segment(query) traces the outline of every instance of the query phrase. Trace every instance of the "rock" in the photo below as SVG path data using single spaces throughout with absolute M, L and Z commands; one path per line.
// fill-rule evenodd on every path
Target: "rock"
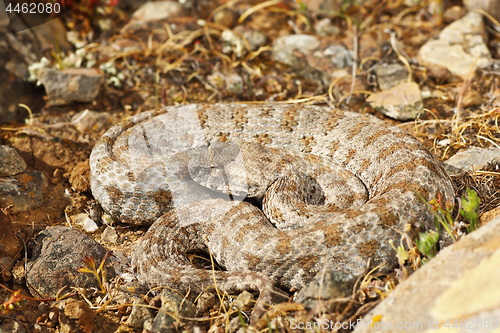
M 87 304 L 81 301 L 73 299 L 68 299 L 60 302 L 56 305 L 59 309 L 59 315 L 60 331 L 63 333 L 91 333 L 95 328 L 94 319 L 95 315 L 93 311 L 89 308 Z
M 9 147 L 0 145 L 0 177 L 11 176 L 17 175 L 22 172 L 26 169 L 26 164 L 25 162 L 14 148 Z
M 342 10 L 341 6 L 339 1 L 323 0 L 302 0 L 300 1 L 296 0 L 295 2 L 299 3 L 305 6 L 308 10 L 315 11 L 322 10 L 326 11 L 341 12 Z
M 327 57 L 331 57 L 332 62 L 336 68 L 343 68 L 352 66 L 353 60 L 352 56 L 350 51 L 343 46 L 337 45 L 332 45 L 334 46 L 329 46 L 323 51 L 323 55 Z
M 439 35 L 439 39 L 446 41 L 449 45 L 458 44 L 463 44 L 464 49 L 472 51 L 471 54 L 481 56 L 490 56 L 485 44 L 483 44 L 486 37 L 486 33 L 484 28 L 484 24 L 482 20 L 482 16 L 478 13 L 471 12 L 459 20 L 456 21 L 444 28 Z
M 138 9 L 132 14 L 132 19 L 140 21 L 152 21 L 164 19 L 177 16 L 182 16 L 183 11 L 183 7 L 178 2 L 170 1 L 158 1 L 154 2 L 146 2 Z
M 452 6 L 445 10 L 443 17 L 444 22 L 449 23 L 453 22 L 459 19 L 465 15 L 466 15 L 467 11 L 464 7 L 460 6 Z
M 204 292 L 199 296 L 196 304 L 197 306 L 198 313 L 203 313 L 212 309 L 215 304 L 216 300 L 216 296 L 213 293 L 209 292 Z
M 412 82 L 408 83 L 403 83 L 388 90 L 370 95 L 366 101 L 377 111 L 389 117 L 399 120 L 406 120 L 415 119 L 422 110 L 423 108 L 423 103 L 418 84 Z
M 130 313 L 126 319 L 122 318 L 122 328 L 119 332 L 125 332 L 130 331 L 130 328 L 139 329 L 146 328 L 145 323 L 151 323 L 153 320 L 153 316 L 145 301 L 143 300 L 142 295 L 146 294 L 149 291 L 144 286 L 136 282 L 128 282 L 119 285 L 117 294 L 113 297 L 113 304 L 119 305 L 118 306 L 119 313 Z M 138 305 L 136 306 L 130 306 L 130 304 Z
M 7 322 L 0 325 L 0 333 L 26 333 L 26 331 L 24 327 L 17 321 L 14 320 Z
M 422 99 L 428 99 L 432 97 L 433 97 L 433 93 L 436 91 L 438 95 L 441 92 L 438 90 L 431 91 L 429 87 L 428 86 L 424 86 L 421 90 L 421 95 Z
M 244 82 L 242 77 L 236 73 L 225 75 L 219 72 L 215 72 L 212 74 L 207 76 L 207 80 L 213 87 L 220 90 L 225 89 L 230 93 L 240 95 L 244 93 Z
M 329 18 L 325 18 L 320 20 L 313 26 L 315 30 L 318 35 L 323 37 L 330 36 L 334 36 L 339 34 L 340 30 L 337 26 L 332 24 L 331 20 Z
M 68 104 L 74 101 L 85 102 L 91 102 L 97 97 L 100 87 L 104 81 L 104 75 L 102 71 L 98 69 L 88 68 L 70 68 L 60 71 L 53 69 L 44 69 L 40 71 L 40 81 L 45 87 L 51 105 L 61 105 Z
M 464 95 L 461 101 L 461 106 L 466 107 L 480 106 L 483 102 L 483 99 L 480 93 L 474 90 L 468 90 Z
M 67 40 L 66 36 L 67 30 L 66 26 L 60 18 L 56 18 L 46 23 L 39 25 L 34 28 L 30 29 L 36 36 L 39 42 L 39 45 L 43 45 L 47 47 L 55 47 L 55 40 L 57 40 L 59 49 L 63 52 L 66 53 L 73 50 L 73 45 Z
M 482 226 L 487 223 L 500 216 L 500 206 L 491 210 L 480 215 L 480 225 Z
M 213 17 L 213 21 L 214 23 L 230 29 L 231 28 L 233 27 L 236 22 L 237 17 L 236 13 L 226 8 L 217 12 Z
M 326 88 L 330 85 L 331 81 L 340 77 L 349 76 L 353 62 L 353 56 L 352 51 L 347 48 L 338 39 L 322 37 L 318 38 L 314 36 L 304 35 L 290 35 L 277 38 L 273 45 L 273 56 L 275 60 L 286 64 L 292 67 L 297 73 L 305 78 L 316 82 Z M 350 78 L 342 81 L 334 87 L 334 95 L 337 95 L 335 90 L 340 90 L 339 94 L 342 96 L 350 90 L 351 85 Z M 361 80 L 356 80 L 356 85 L 355 90 L 362 90 L 367 88 Z
M 448 331 L 445 325 L 451 328 L 454 322 L 453 332 L 491 332 L 500 320 L 500 287 L 497 280 L 500 275 L 500 217 L 492 221 L 448 247 L 440 251 L 436 256 L 399 285 L 394 291 L 364 317 L 359 323 L 354 333 L 371 332 L 394 332 L 398 322 L 411 324 L 403 332 L 443 332 Z M 373 324 L 373 329 L 368 328 L 368 324 Z
M 240 310 L 242 310 L 249 309 L 254 303 L 255 305 L 255 301 L 251 293 L 245 290 L 237 296 L 236 300 L 233 301 L 232 305 L 236 308 Z
M 207 81 L 216 89 L 221 89 L 225 88 L 226 83 L 225 81 L 225 77 L 222 73 L 218 72 L 215 72 L 207 76 Z
M 43 189 L 49 186 L 43 173 L 39 171 L 26 171 L 14 176 L 0 178 L 0 206 L 7 207 L 5 206 L 13 205 L 12 212 L 28 211 L 29 210 L 41 206 L 43 202 Z
M 106 253 L 106 249 L 87 235 L 78 230 L 71 228 L 58 226 L 47 228 L 36 237 L 36 246 L 33 250 L 33 255 L 31 260 L 28 264 L 26 277 L 28 287 L 33 295 L 43 298 L 49 298 L 54 297 L 63 286 L 72 287 L 70 286 L 85 288 L 99 288 L 94 274 L 78 272 L 78 269 L 84 265 L 83 258 L 88 257 L 93 258 L 97 267 L 100 265 Z M 109 279 L 115 275 L 114 270 L 111 266 L 110 259 L 107 259 L 104 266 L 106 271 L 106 278 Z
M 267 41 L 267 36 L 263 33 L 257 30 L 251 29 L 249 30 L 248 30 L 243 33 L 243 37 L 248 41 L 250 48 L 251 51 L 254 51 L 265 45 Z
M 118 276 L 124 280 L 129 282 L 135 280 L 135 274 L 132 267 L 130 258 L 119 252 L 114 252 L 112 257 L 109 258 L 114 270 Z M 147 293 L 147 289 L 143 294 Z
M 112 245 L 116 245 L 119 239 L 119 237 L 115 228 L 108 227 L 105 228 L 105 229 L 101 235 L 101 241 L 108 244 Z
M 423 45 L 418 53 L 418 59 L 421 65 L 428 67 L 444 67 L 453 74 L 465 80 L 468 76 L 471 68 L 475 69 L 485 67 L 491 63 L 491 55 L 485 42 L 485 31 L 481 14 L 472 11 L 461 19 L 454 22 L 441 31 L 439 35 L 439 39 L 430 41 Z
M 241 321 L 239 317 L 239 316 L 232 318 L 229 323 L 229 332 L 233 332 L 242 333 L 246 332 L 246 326 L 248 326 L 248 324 L 245 324 L 245 330 L 241 325 Z
M 88 219 L 90 219 L 89 214 L 85 213 L 80 213 L 72 215 L 71 216 L 68 212 L 68 219 L 71 225 L 71 226 L 76 227 L 77 225 L 79 230 L 80 229 L 84 228 L 86 232 L 92 232 L 94 231 L 89 231 L 85 229 L 85 224 L 86 224 Z
M 284 36 L 277 39 L 276 40 L 273 45 L 273 56 L 275 60 L 283 63 L 288 65 L 292 67 L 303 65 L 303 61 L 294 54 L 295 49 L 296 50 L 303 53 L 317 49 L 320 45 L 319 40 L 314 36 L 307 35 L 300 34 L 294 35 Z
M 116 56 L 123 53 L 138 53 L 143 51 L 142 44 L 138 41 L 133 39 L 123 38 L 117 38 L 113 40 L 110 40 L 108 45 L 103 46 L 100 51 L 99 59 L 103 62 L 107 61 L 107 60 Z
M 132 297 L 129 304 L 136 304 L 139 306 L 132 306 L 132 310 L 124 325 L 134 328 L 143 328 L 145 321 L 153 321 L 153 316 L 151 313 L 150 309 L 146 307 L 140 305 L 147 305 L 141 297 Z
M 451 80 L 453 76 L 453 74 L 445 67 L 430 63 L 426 63 L 426 67 L 431 77 L 435 78 L 438 82 L 447 82 Z
M 12 271 L 13 282 L 16 284 L 25 284 L 26 280 L 25 281 L 25 276 L 24 261 L 21 260 L 16 263 L 13 268 Z
M 385 64 L 374 69 L 377 76 L 377 81 L 379 86 L 381 90 L 388 90 L 393 87 L 408 81 L 408 71 L 405 66 L 396 63 L 392 64 Z
M 174 316 L 178 315 L 185 318 L 194 318 L 196 311 L 195 305 L 175 292 L 164 288 L 161 295 L 162 306 L 154 320 L 152 330 L 155 332 L 165 333 L 176 332 L 176 329 L 171 325 L 177 320 L 166 313 L 174 314 Z
M 234 74 L 226 76 L 225 81 L 227 90 L 232 93 L 235 94 L 239 95 L 243 94 L 243 85 L 244 83 L 242 77 L 237 74 Z
M 222 32 L 221 39 L 223 41 L 223 45 L 222 49 L 223 53 L 227 54 L 234 53 L 238 57 L 242 57 L 246 51 L 244 43 L 240 36 L 239 36 L 231 30 L 227 29 Z
M 340 298 L 352 295 L 353 289 L 356 279 L 353 275 L 328 268 L 317 274 L 302 290 L 300 290 L 296 297 L 296 302 L 304 304 L 306 308 L 312 309 L 321 304 L 325 304 L 329 300 L 333 298 Z
M 98 133 L 109 128 L 114 124 L 115 120 L 113 116 L 106 112 L 101 112 L 85 110 L 84 111 L 77 113 L 72 117 L 71 121 L 79 132 L 85 133 L 92 132 L 96 132 Z
M 40 104 L 39 97 L 35 87 L 25 80 L 29 77 L 28 65 L 40 59 L 36 51 L 40 51 L 39 45 L 34 33 L 28 30 L 16 34 L 10 33 L 10 28 L 4 27 L 0 27 L 0 124 L 11 122 L 17 122 L 24 123 L 24 119 L 28 118 L 28 114 L 25 109 L 18 106 L 19 103 L 23 103 L 33 108 Z
M 249 29 L 242 25 L 238 26 L 233 29 L 234 32 L 242 35 L 244 39 L 246 39 L 249 45 L 251 51 L 255 51 L 256 50 L 260 47 L 265 45 L 267 41 L 267 36 L 259 30 Z
M 63 176 L 67 177 L 73 191 L 80 193 L 90 190 L 90 168 L 89 161 L 85 160 L 76 164 L 69 172 L 69 178 L 67 173 Z M 99 219 L 94 219 L 97 220 Z
M 500 4 L 498 1 L 492 0 L 464 0 L 463 2 L 466 7 L 469 11 L 472 11 L 476 9 L 481 9 L 485 11 L 489 14 L 493 16 L 497 21 L 500 20 Z
M 83 222 L 82 226 L 85 231 L 89 233 L 92 233 L 98 230 L 98 226 L 96 222 L 89 217 L 87 213 L 86 215 L 85 213 L 86 217 Z
M 474 147 L 470 147 L 465 150 L 460 152 L 459 152 L 444 162 L 445 170 L 450 174 L 456 174 L 465 171 L 469 170 L 473 167 L 477 170 L 484 168 L 487 164 L 495 160 L 500 160 L 500 149 L 495 147 L 487 148 Z

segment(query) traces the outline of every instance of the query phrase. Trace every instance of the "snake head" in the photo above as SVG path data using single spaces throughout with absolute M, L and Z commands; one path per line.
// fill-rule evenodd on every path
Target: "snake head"
M 248 196 L 248 191 L 247 180 L 243 158 L 240 153 L 240 148 L 236 143 L 215 142 L 211 142 L 207 147 L 199 148 L 194 150 L 188 164 L 189 173 L 192 179 L 197 183 L 218 192 L 244 197 Z

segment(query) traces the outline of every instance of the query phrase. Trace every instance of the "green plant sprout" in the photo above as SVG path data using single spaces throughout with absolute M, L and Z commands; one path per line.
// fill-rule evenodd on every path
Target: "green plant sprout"
M 434 220 L 437 232 L 441 232 L 441 226 L 444 228 L 451 238 L 455 241 L 457 240 L 457 235 L 453 231 L 455 226 L 455 222 L 451 215 L 453 211 L 453 204 L 451 201 L 447 201 L 443 208 L 442 200 L 440 196 L 438 196 L 438 199 L 432 199 L 429 203 L 430 206 L 434 215 Z
M 468 233 L 477 230 L 479 226 L 479 216 L 478 212 L 479 208 L 480 200 L 475 191 L 468 188 L 466 188 L 467 193 L 466 197 L 462 196 L 461 199 L 461 205 L 460 212 L 461 216 L 471 223 L 466 227 Z
M 104 295 L 107 291 L 104 283 L 105 281 L 105 270 L 103 269 L 106 259 L 112 255 L 112 251 L 108 251 L 103 258 L 99 267 L 97 269 L 95 261 L 92 256 L 86 256 L 81 260 L 84 262 L 85 266 L 78 268 L 78 272 L 85 273 L 89 273 L 93 274 L 98 282 L 100 290 Z
M 437 252 L 436 245 L 439 239 L 439 233 L 432 230 L 424 233 L 419 233 L 419 238 L 416 242 L 417 248 L 420 253 L 424 254 L 427 258 L 423 259 L 423 263 L 424 263 L 431 259 L 435 256 Z
M 16 306 L 19 307 L 21 306 L 21 302 L 26 298 L 20 294 L 21 290 L 21 289 L 18 290 L 12 293 L 8 300 L 1 304 L 0 305 L 0 314 L 3 315 L 8 315 L 10 311 L 14 310 Z
M 452 218 L 452 214 L 454 206 L 451 201 L 446 202 L 443 207 L 441 196 L 428 202 L 421 196 L 415 192 L 420 199 L 430 208 L 433 213 L 436 230 L 430 230 L 423 233 L 419 233 L 419 239 L 415 241 L 418 250 L 428 258 L 423 260 L 424 263 L 433 258 L 437 253 L 436 245 L 440 237 L 441 227 L 445 230 L 455 242 L 460 236 L 459 230 L 461 226 Z M 460 214 L 470 223 L 466 227 L 467 233 L 474 231 L 479 227 L 478 211 L 480 202 L 476 192 L 467 188 L 467 193 L 466 197 L 462 196 L 461 203 Z

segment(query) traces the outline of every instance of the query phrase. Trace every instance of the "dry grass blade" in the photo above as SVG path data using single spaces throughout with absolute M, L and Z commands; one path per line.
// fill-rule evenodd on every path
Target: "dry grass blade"
M 393 30 L 389 32 L 390 36 L 391 46 L 397 55 L 400 61 L 404 64 L 407 69 L 408 73 L 408 77 L 407 81 L 408 83 L 412 82 L 412 70 L 410 65 L 407 59 L 402 54 L 399 49 L 397 45 L 396 34 Z
M 216 8 L 208 15 L 206 20 L 209 21 L 214 17 L 214 15 L 223 10 L 236 4 L 243 0 L 231 0 L 227 2 Z
M 350 89 L 349 94 L 346 100 L 346 104 L 349 104 L 351 98 L 354 91 L 354 89 L 356 81 L 356 75 L 358 46 L 358 42 L 357 29 L 356 25 L 353 25 L 352 33 L 353 35 L 353 56 L 352 63 L 353 61 L 352 68 L 352 76 L 351 85 Z
M 304 310 L 304 305 L 302 304 L 290 302 L 283 302 L 274 306 L 265 313 L 254 326 L 254 329 L 261 330 L 267 326 L 268 320 L 270 321 L 280 315 L 284 314 L 288 312 L 300 311 Z
M 456 134 L 458 130 L 458 124 L 460 123 L 461 119 L 461 103 L 463 96 L 465 93 L 471 82 L 474 75 L 476 61 L 479 59 L 479 56 L 475 58 L 473 63 L 470 69 L 466 80 L 462 86 L 460 91 L 458 100 L 456 113 L 454 117 L 454 122 L 452 118 L 452 123 L 453 133 Z
M 264 8 L 280 4 L 284 3 L 283 2 L 282 0 L 269 0 L 271 1 L 266 1 L 260 4 L 254 6 L 250 8 L 242 14 L 238 20 L 238 23 L 242 23 L 247 17 L 256 12 Z

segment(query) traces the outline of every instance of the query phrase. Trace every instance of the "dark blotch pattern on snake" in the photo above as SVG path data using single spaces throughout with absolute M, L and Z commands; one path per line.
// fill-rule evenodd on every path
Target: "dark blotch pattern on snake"
M 317 106 L 217 104 L 168 107 L 136 115 L 111 128 L 95 146 L 90 159 L 92 192 L 107 212 L 125 224 L 152 225 L 134 253 L 133 260 L 138 276 L 151 287 L 165 286 L 197 292 L 214 283 L 211 271 L 192 267 L 185 252 L 199 250 L 209 252 L 225 271 L 216 272 L 215 277 L 218 288 L 229 293 L 248 289 L 260 291 L 260 302 L 269 301 L 269 291 L 275 284 L 291 289 L 299 289 L 325 266 L 356 275 L 364 271 L 369 259 L 373 267 L 382 263 L 387 270 L 395 264 L 395 254 L 390 245 L 390 239 L 397 244 L 406 225 L 419 221 L 433 221 L 432 214 L 416 193 L 428 201 L 434 198 L 448 200 L 454 196 L 453 186 L 441 163 L 409 134 L 372 116 Z M 242 199 L 246 195 L 262 205 L 262 210 Z

